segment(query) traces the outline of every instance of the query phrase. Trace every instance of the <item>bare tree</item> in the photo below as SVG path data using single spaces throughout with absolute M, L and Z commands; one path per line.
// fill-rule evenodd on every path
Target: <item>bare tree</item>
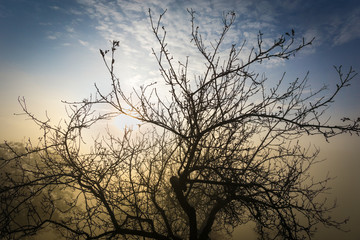
M 192 42 L 204 60 L 205 72 L 194 77 L 189 71 L 190 58 L 181 63 L 175 60 L 167 46 L 165 27 L 160 27 L 164 12 L 156 22 L 149 11 L 151 28 L 159 44 L 159 51 L 153 51 L 166 87 L 165 95 L 154 85 L 142 86 L 130 93 L 125 92 L 114 72 L 115 52 L 120 46 L 119 41 L 113 41 L 111 50 L 99 50 L 111 75 L 112 90 L 108 93 L 101 92 L 97 86 L 97 97 L 68 105 L 68 120 L 58 125 L 52 125 L 48 119 L 40 120 L 28 110 L 24 99 L 19 99 L 24 112 L 43 129 L 44 134 L 38 146 L 27 145 L 22 154 L 9 144 L 4 145 L 10 155 L 1 158 L 3 165 L 15 162 L 20 166 L 16 175 L 5 173 L 1 177 L 1 204 L 2 208 L 1 217 L 1 236 L 8 239 L 34 234 L 41 229 L 51 228 L 56 230 L 66 239 L 209 239 L 212 232 L 231 233 L 234 228 L 250 221 L 255 222 L 260 239 L 298 239 L 311 238 L 318 223 L 339 229 L 344 222 L 331 219 L 328 212 L 335 206 L 327 203 L 321 196 L 327 189 L 328 178 L 318 181 L 313 181 L 308 170 L 317 162 L 318 149 L 301 146 L 300 138 L 305 135 L 322 135 L 326 139 L 345 133 L 360 134 L 359 119 L 343 118 L 339 121 L 330 121 L 325 114 L 342 88 L 347 87 L 356 74 L 352 69 L 344 73 L 341 67 L 335 68 L 340 80 L 332 94 L 324 95 L 325 88 L 309 92 L 307 76 L 285 84 L 285 73 L 276 84 L 271 85 L 265 76 L 256 72 L 256 64 L 276 59 L 287 59 L 313 42 L 295 38 L 294 30 L 281 36 L 268 47 L 263 41 L 263 34 L 259 33 L 257 43 L 244 58 L 245 42 L 238 46 L 234 44 L 224 51 L 222 45 L 227 33 L 235 21 L 235 14 L 231 12 L 223 16 L 223 28 L 216 41 L 208 43 L 204 41 L 195 21 L 195 12 L 190 9 Z M 96 139 L 91 150 L 84 154 L 82 132 L 97 122 L 119 115 L 124 114 L 153 127 L 137 133 L 126 128 L 121 136 L 115 136 L 109 131 L 105 137 Z M 12 195 L 19 204 L 8 204 L 9 193 L 19 193 L 25 189 L 31 189 L 24 198 Z M 112 107 L 108 113 L 100 112 L 93 108 L 102 104 Z M 70 191 L 73 197 L 65 200 L 59 197 L 58 191 Z M 15 215 L 25 212 L 27 217 L 18 222 Z M 33 154 L 40 156 L 33 161 L 22 161 Z M 43 196 L 40 204 L 33 203 L 39 196 Z M 110 61 L 105 57 L 111 53 Z

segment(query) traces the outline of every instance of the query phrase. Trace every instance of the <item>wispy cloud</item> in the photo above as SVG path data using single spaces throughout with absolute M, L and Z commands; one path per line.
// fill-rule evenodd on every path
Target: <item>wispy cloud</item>
M 5 7 L 4 7 L 2 3 L 0 3 L 0 18 L 5 18 L 11 15 L 11 10 L 10 10 Z
M 350 12 L 344 17 L 340 20 L 336 21 L 333 22 L 334 31 L 333 44 L 336 45 L 340 45 L 348 42 L 354 39 L 360 38 L 360 29 L 359 25 L 360 21 L 360 8 L 355 8 L 357 9 L 354 9 Z
M 95 29 L 104 40 L 120 40 L 121 44 L 121 54 L 126 56 L 129 62 L 133 61 L 136 64 L 140 64 L 134 60 L 142 59 L 142 68 L 137 70 L 137 72 L 142 71 L 149 73 L 153 68 L 153 57 L 149 58 L 153 46 L 158 52 L 158 44 L 150 28 L 150 24 L 148 14 L 148 9 L 151 8 L 154 20 L 157 21 L 158 17 L 167 8 L 167 12 L 161 24 L 167 30 L 167 37 L 168 47 L 172 55 L 177 60 L 184 62 L 187 56 L 191 56 L 189 60 L 194 71 L 204 68 L 204 60 L 200 54 L 194 54 L 196 51 L 194 44 L 190 42 L 191 38 L 191 31 L 190 16 L 186 9 L 193 9 L 197 11 L 196 16 L 196 23 L 201 27 L 200 30 L 207 45 L 211 48 L 210 42 L 217 40 L 221 31 L 223 26 L 222 19 L 224 13 L 233 10 L 238 14 L 238 18 L 233 30 L 229 32 L 225 41 L 225 45 L 236 43 L 241 43 L 246 38 L 249 45 L 244 51 L 244 53 L 249 53 L 250 49 L 256 42 L 258 31 L 262 29 L 271 30 L 270 34 L 263 40 L 270 43 L 274 40 L 273 32 L 276 32 L 276 26 L 275 13 L 276 7 L 265 1 L 256 4 L 252 1 L 208 1 L 204 0 L 192 1 L 161 0 L 141 1 L 128 1 L 108 2 L 97 0 L 77 0 L 83 8 L 83 13 L 93 20 Z M 94 48 L 90 42 L 86 45 L 90 48 Z M 134 81 L 138 81 L 138 78 L 134 77 Z
M 86 47 L 89 46 L 89 42 L 85 41 L 79 39 L 78 42 L 82 45 Z
M 330 14 L 320 8 L 319 14 L 307 13 L 308 9 L 312 9 L 312 3 L 299 0 L 277 0 L 271 1 L 265 0 L 253 1 L 249 0 L 237 1 L 210 1 L 206 0 L 190 1 L 169 0 L 129 1 L 117 1 L 107 2 L 100 0 L 78 0 L 83 9 L 83 14 L 87 15 L 93 22 L 94 28 L 104 40 L 121 40 L 121 54 L 133 59 L 137 58 L 148 59 L 152 46 L 156 49 L 158 45 L 151 30 L 147 10 L 151 8 L 155 22 L 162 12 L 167 9 L 161 26 L 164 25 L 167 32 L 167 40 L 169 48 L 174 57 L 181 56 L 180 61 L 185 61 L 186 56 L 191 56 L 190 60 L 198 67 L 203 67 L 201 56 L 194 54 L 194 44 L 190 43 L 191 35 L 190 17 L 186 9 L 193 9 L 197 11 L 195 23 L 199 25 L 203 38 L 211 50 L 210 42 L 218 39 L 222 26 L 222 17 L 224 13 L 234 10 L 238 14 L 233 30 L 229 31 L 228 35 L 224 42 L 226 46 L 234 43 L 241 44 L 246 38 L 247 44 L 243 51 L 244 55 L 248 54 L 251 48 L 257 44 L 257 32 L 264 31 L 263 42 L 269 45 L 279 36 L 292 28 L 296 28 L 299 37 L 305 36 L 306 41 L 316 37 L 314 44 L 303 51 L 302 55 L 313 54 L 319 46 L 330 42 L 334 45 L 342 44 L 360 36 L 360 31 L 357 24 L 360 20 L 359 10 L 354 10 L 346 17 L 340 18 L 336 16 L 332 19 L 339 19 L 329 21 Z M 268 66 L 276 66 L 283 63 L 283 61 L 270 62 Z M 95 48 L 92 43 L 89 39 L 88 47 Z M 332 9 L 332 14 L 336 15 L 336 9 Z
M 316 37 L 316 41 L 314 43 L 313 49 L 319 47 L 324 46 L 328 47 L 342 45 L 352 40 L 360 38 L 360 30 L 359 26 L 360 18 L 360 8 L 359 4 L 355 4 L 357 1 L 339 1 L 335 0 L 333 1 L 329 1 L 327 5 L 322 2 L 318 1 L 309 2 L 305 1 L 294 8 L 289 8 L 288 16 L 295 16 L 291 18 L 291 20 L 295 27 L 300 29 L 304 35 L 308 37 L 313 33 L 312 37 Z
M 56 40 L 57 38 L 57 36 L 53 35 L 48 35 L 47 38 L 51 40 Z
M 65 29 L 66 31 L 70 33 L 74 33 L 75 31 L 75 29 L 74 28 L 70 26 L 66 26 Z
M 59 38 L 61 35 L 62 37 L 62 33 L 60 32 L 48 32 L 47 36 L 46 38 L 50 40 L 55 40 Z
M 53 24 L 50 22 L 39 22 L 39 25 L 44 26 L 50 26 Z
M 55 5 L 53 5 L 49 7 L 52 9 L 55 10 L 60 10 L 60 7 Z

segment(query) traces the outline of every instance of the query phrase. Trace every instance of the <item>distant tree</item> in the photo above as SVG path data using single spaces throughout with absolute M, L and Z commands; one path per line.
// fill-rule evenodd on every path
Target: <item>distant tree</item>
M 165 27 L 160 27 L 163 13 L 156 22 L 149 12 L 152 31 L 161 49 L 153 52 L 165 84 L 164 89 L 157 89 L 155 84 L 140 87 L 132 92 L 125 92 L 114 72 L 115 52 L 120 46 L 119 41 L 113 41 L 111 50 L 99 50 L 111 75 L 112 90 L 107 94 L 98 89 L 96 97 L 68 105 L 68 119 L 58 125 L 52 125 L 49 119 L 41 120 L 28 111 L 24 98 L 19 100 L 24 111 L 45 132 L 38 146 L 29 145 L 23 154 L 13 150 L 11 156 L 3 157 L 2 164 L 17 162 L 17 177 L 5 173 L 6 184 L 1 185 L 1 236 L 8 239 L 35 233 L 42 228 L 54 227 L 65 239 L 209 239 L 212 233 L 230 234 L 234 228 L 250 221 L 255 223 L 260 239 L 298 239 L 311 238 L 317 224 L 340 228 L 343 222 L 331 219 L 328 212 L 335 206 L 327 204 L 321 194 L 325 192 L 329 178 L 314 182 L 309 173 L 310 167 L 317 162 L 318 150 L 300 145 L 300 138 L 305 135 L 321 135 L 326 139 L 345 133 L 360 134 L 359 119 L 344 118 L 333 123 L 326 116 L 327 111 L 340 91 L 347 86 L 356 74 L 352 69 L 344 74 L 341 67 L 335 68 L 339 76 L 339 81 L 333 93 L 324 96 L 325 87 L 315 91 L 308 91 L 308 76 L 285 84 L 285 74 L 273 85 L 265 76 L 256 72 L 257 64 L 275 59 L 288 59 L 302 49 L 311 44 L 313 40 L 297 39 L 293 30 L 274 40 L 270 45 L 263 42 L 263 34 L 259 33 L 257 41 L 245 58 L 244 45 L 233 45 L 224 50 L 223 44 L 227 33 L 235 21 L 235 13 L 224 14 L 222 29 L 217 40 L 210 43 L 205 42 L 195 22 L 195 13 L 190 9 L 192 42 L 204 60 L 205 71 L 201 74 L 189 73 L 190 58 L 183 62 L 176 61 L 168 48 Z M 120 136 L 115 136 L 110 132 L 96 139 L 90 151 L 84 151 L 83 131 L 102 120 L 110 119 L 121 114 L 137 119 L 147 126 L 136 132 L 126 128 Z M 41 215 L 33 203 L 40 193 L 44 193 L 41 202 Z M 30 164 L 21 159 L 36 153 L 40 159 Z M 10 216 L 8 211 L 27 215 L 21 222 Z M 71 191 L 72 199 L 62 199 L 59 191 Z M 109 112 L 99 111 L 94 107 L 104 104 L 111 108 Z M 18 194 L 24 190 L 31 189 L 31 195 L 24 197 Z M 5 200 L 10 194 L 17 205 Z M 111 53 L 110 61 L 106 56 Z
M 72 200 L 72 193 L 68 191 L 62 186 L 53 182 L 57 178 L 49 172 L 48 164 L 52 164 L 54 158 L 56 158 L 55 154 L 51 154 L 48 161 L 39 154 L 38 149 L 30 150 L 21 143 L 0 144 L 0 200 L 1 212 L 0 216 L 1 228 L 0 235 L 1 239 L 9 238 L 10 239 L 19 239 L 23 237 L 27 239 L 38 239 L 36 234 L 40 233 L 42 220 L 50 218 L 59 221 L 66 212 L 68 208 L 68 202 Z M 55 239 L 57 235 L 53 228 L 50 226 L 41 233 L 49 239 L 51 235 Z M 39 229 L 34 229 L 36 225 Z M 11 235 L 6 234 L 11 232 Z

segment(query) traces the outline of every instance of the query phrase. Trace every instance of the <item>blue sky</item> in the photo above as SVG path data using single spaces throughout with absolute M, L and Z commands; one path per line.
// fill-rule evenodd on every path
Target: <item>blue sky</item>
M 60 119 L 65 113 L 61 100 L 76 101 L 88 97 L 90 93 L 94 93 L 94 82 L 106 91 L 109 77 L 98 50 L 109 48 L 109 40 L 120 40 L 121 46 L 117 54 L 117 74 L 126 86 L 133 87 L 160 80 L 159 70 L 151 53 L 151 47 L 157 47 L 155 39 L 151 32 L 147 12 L 148 8 L 152 9 L 154 17 L 168 9 L 164 19 L 164 24 L 168 32 L 169 49 L 179 61 L 190 55 L 193 71 L 201 71 L 202 66 L 198 55 L 194 54 L 194 48 L 190 42 L 190 19 L 186 9 L 191 8 L 197 11 L 197 20 L 207 40 L 214 40 L 221 27 L 221 17 L 224 12 L 234 10 L 237 15 L 236 22 L 227 39 L 227 44 L 242 42 L 246 38 L 250 48 L 255 41 L 258 32 L 263 31 L 265 41 L 269 41 L 294 28 L 297 36 L 309 39 L 316 37 L 314 44 L 289 61 L 274 61 L 263 65 L 259 71 L 265 71 L 271 77 L 276 78 L 286 71 L 289 80 L 304 76 L 310 70 L 310 83 L 314 88 L 327 84 L 335 84 L 337 79 L 333 66 L 342 64 L 346 70 L 350 66 L 360 72 L 360 2 L 356 0 L 286 0 L 256 1 L 246 0 L 214 1 L 198 0 L 194 1 L 166 0 L 135 1 L 75 0 L 0 0 L 0 139 L 21 140 L 27 136 L 36 136 L 37 131 L 24 117 L 12 115 L 21 111 L 17 100 L 18 96 L 25 96 L 29 105 L 29 109 L 41 117 L 45 117 L 45 111 L 55 120 Z M 357 137 L 340 138 L 324 148 L 324 157 L 328 157 L 326 153 L 339 149 L 329 160 L 328 168 L 335 170 L 335 175 L 340 175 L 337 190 L 340 196 L 352 196 L 345 186 L 360 181 L 360 177 L 354 169 L 360 169 L 358 161 L 359 151 L 356 147 L 360 142 Z M 350 88 L 345 90 L 338 99 L 331 113 L 342 113 L 346 115 L 360 116 L 360 78 L 358 77 Z M 353 200 L 343 199 L 343 203 L 348 206 L 340 211 L 354 214 L 352 207 L 360 198 L 356 196 Z M 349 156 L 339 168 L 338 162 L 339 154 Z M 352 224 L 360 223 L 360 212 L 357 210 Z M 114 124 L 120 127 L 131 122 L 126 121 Z M 360 232 L 355 230 L 352 236 Z
M 174 55 L 181 60 L 194 52 L 190 40 L 189 16 L 186 9 L 191 7 L 198 12 L 198 21 L 209 39 L 216 39 L 217 30 L 221 28 L 221 16 L 224 11 L 234 10 L 237 14 L 236 25 L 227 38 L 229 43 L 240 42 L 246 38 L 249 44 L 255 43 L 257 32 L 262 31 L 268 41 L 294 28 L 297 35 L 309 39 L 316 37 L 313 46 L 306 49 L 296 58 L 290 61 L 267 64 L 268 72 L 281 73 L 287 70 L 289 77 L 292 74 L 303 75 L 309 70 L 314 84 L 322 84 L 337 79 L 331 66 L 341 64 L 345 67 L 352 66 L 359 70 L 359 54 L 353 54 L 360 51 L 360 4 L 355 1 L 223 1 L 186 1 L 164 0 L 141 1 L 55 0 L 8 0 L 0 2 L 0 49 L 1 91 L 5 91 L 1 98 L 2 102 L 16 102 L 17 96 L 26 96 L 29 102 L 33 93 L 38 98 L 43 94 L 58 100 L 76 100 L 73 98 L 83 98 L 93 91 L 92 83 L 105 83 L 106 73 L 98 52 L 98 48 L 107 48 L 111 39 L 121 40 L 121 49 L 118 53 L 118 69 L 121 73 L 120 77 L 133 84 L 144 84 L 159 77 L 158 71 L 151 53 L 151 47 L 157 47 L 155 40 L 149 29 L 147 10 L 151 8 L 156 16 L 164 10 L 168 9 L 164 22 L 168 30 L 169 44 Z M 359 94 L 352 92 L 348 95 L 352 102 L 359 99 Z M 194 58 L 194 68 L 198 61 Z M 5 117 L 2 111 L 0 116 Z

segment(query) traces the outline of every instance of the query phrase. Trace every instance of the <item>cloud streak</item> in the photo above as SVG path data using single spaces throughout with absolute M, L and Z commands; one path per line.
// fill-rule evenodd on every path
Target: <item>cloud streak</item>
M 152 8 L 154 20 L 167 8 L 167 13 L 163 19 L 163 23 L 166 27 L 169 47 L 175 55 L 179 53 L 183 56 L 189 56 L 193 51 L 192 45 L 189 42 L 191 38 L 190 34 L 191 32 L 190 17 L 186 9 L 191 9 L 198 10 L 196 16 L 196 22 L 200 26 L 204 40 L 208 43 L 217 39 L 222 28 L 222 17 L 224 13 L 234 10 L 237 14 L 238 18 L 234 26 L 234 30 L 229 32 L 225 44 L 241 43 L 245 38 L 249 44 L 248 49 L 256 44 L 257 34 L 260 30 L 267 31 L 265 42 L 271 43 L 284 30 L 278 27 L 280 14 L 276 10 L 280 5 L 282 9 L 288 10 L 295 9 L 300 3 L 295 1 L 276 2 L 262 1 L 252 2 L 254 1 L 207 1 L 203 0 L 193 1 L 177 1 L 173 0 L 161 1 L 156 0 L 146 1 L 126 1 L 108 2 L 96 0 L 78 0 L 87 16 L 95 22 L 95 28 L 103 39 L 110 40 L 115 39 L 121 41 L 125 55 L 132 55 L 136 52 L 141 55 L 144 52 L 148 52 L 156 43 L 150 29 L 149 19 L 147 15 L 148 8 Z
M 222 18 L 224 13 L 234 10 L 237 14 L 237 19 L 232 30 L 228 32 L 228 35 L 224 43 L 226 47 L 234 43 L 241 44 L 246 38 L 247 44 L 243 52 L 246 58 L 250 48 L 257 44 L 257 33 L 260 31 L 264 32 L 264 43 L 269 45 L 282 34 L 295 28 L 300 40 L 303 35 L 306 41 L 316 37 L 314 45 L 303 50 L 301 54 L 306 55 L 312 54 L 319 48 L 325 45 L 334 46 L 343 44 L 360 37 L 360 30 L 356 27 L 360 15 L 358 9 L 354 9 L 345 17 L 341 17 L 334 8 L 328 9 L 317 8 L 319 12 L 309 11 L 314 7 L 310 1 L 283 1 L 279 0 L 273 1 L 215 1 L 202 0 L 194 1 L 164 0 L 156 0 L 142 1 L 138 0 L 130 1 L 119 0 L 110 2 L 101 0 L 77 0 L 80 7 L 76 9 L 71 8 L 76 16 L 86 17 L 91 20 L 89 24 L 101 39 L 108 41 L 117 40 L 121 41 L 121 47 L 119 64 L 141 64 L 136 71 L 147 75 L 154 67 L 154 58 L 150 57 L 152 46 L 158 51 L 158 44 L 150 28 L 148 9 L 152 9 L 152 14 L 155 22 L 159 15 L 168 9 L 161 26 L 166 26 L 168 47 L 176 60 L 185 61 L 189 55 L 191 66 L 195 69 L 202 69 L 204 65 L 201 56 L 195 54 L 194 43 L 190 43 L 191 37 L 190 17 L 186 9 L 193 9 L 197 11 L 196 22 L 199 26 L 204 40 L 210 47 L 210 42 L 217 39 L 222 28 Z M 97 41 L 85 39 L 83 34 L 78 42 L 92 50 L 105 47 Z M 268 62 L 265 67 L 272 67 L 283 65 L 284 61 Z M 71 34 L 79 31 L 71 25 L 65 29 Z M 140 78 L 134 77 L 134 82 L 138 82 Z M 329 14 L 333 15 L 329 19 Z
M 334 21 L 333 26 L 335 28 L 334 31 L 333 43 L 335 46 L 339 45 L 344 44 L 352 40 L 360 38 L 360 30 L 359 26 L 360 20 L 360 8 L 355 8 L 357 9 L 354 9 L 347 15 L 340 20 L 338 21 Z

